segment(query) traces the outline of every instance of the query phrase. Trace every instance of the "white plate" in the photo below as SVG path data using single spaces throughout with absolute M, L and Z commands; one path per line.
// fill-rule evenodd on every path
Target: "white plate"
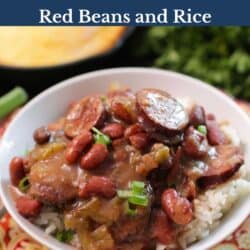
M 4 135 L 0 149 L 0 163 L 1 167 L 0 188 L 1 196 L 5 206 L 18 224 L 29 234 L 38 241 L 52 249 L 60 250 L 62 249 L 67 250 L 71 248 L 49 237 L 39 229 L 20 216 L 17 212 L 9 191 L 10 179 L 8 167 L 10 161 L 13 156 L 22 155 L 29 148 L 33 145 L 32 134 L 34 130 L 41 125 L 45 125 L 59 117 L 64 113 L 69 103 L 91 93 L 105 93 L 110 83 L 117 82 L 129 87 L 134 91 L 148 87 L 166 90 L 177 97 L 188 96 L 205 107 L 207 111 L 215 113 L 219 120 L 228 120 L 232 125 L 237 130 L 242 141 L 246 145 L 245 152 L 245 161 L 248 166 L 250 163 L 249 138 L 250 124 L 250 120 L 244 112 L 228 97 L 216 89 L 193 78 L 173 72 L 146 68 L 117 68 L 113 69 L 103 70 L 81 75 L 65 81 L 45 91 L 28 103 L 11 123 Z M 224 220 L 220 227 L 213 232 L 210 236 L 199 242 L 189 247 L 190 250 L 202 250 L 207 249 L 219 242 L 235 230 L 248 215 L 250 208 L 250 197 L 240 200 Z

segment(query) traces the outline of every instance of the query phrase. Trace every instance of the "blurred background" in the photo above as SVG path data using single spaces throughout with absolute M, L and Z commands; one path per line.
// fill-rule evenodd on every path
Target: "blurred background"
M 112 67 L 131 66 L 137 66 L 158 67 L 184 73 L 196 77 L 220 88 L 233 96 L 250 101 L 250 27 L 159 27 L 134 28 L 118 27 L 18 27 L 0 27 L 0 95 L 4 94 L 16 85 L 23 86 L 30 96 L 34 96 L 44 89 L 57 82 L 75 75 L 94 70 Z

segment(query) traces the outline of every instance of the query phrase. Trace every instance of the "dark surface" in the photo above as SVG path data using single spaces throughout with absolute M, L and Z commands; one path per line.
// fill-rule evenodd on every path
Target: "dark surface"
M 0 77 L 1 81 L 0 90 L 0 95 L 5 93 L 17 85 L 24 87 L 27 91 L 31 97 L 38 94 L 43 90 L 54 84 L 71 77 L 83 73 L 95 70 L 109 68 L 113 67 L 130 66 L 134 66 L 143 65 L 143 63 L 133 60 L 133 58 L 129 52 L 129 47 L 130 45 L 143 30 L 144 29 L 135 29 L 129 36 L 123 46 L 110 54 L 96 58 L 91 59 L 84 61 L 68 65 L 45 69 L 22 69 L 6 68 L 0 67 Z

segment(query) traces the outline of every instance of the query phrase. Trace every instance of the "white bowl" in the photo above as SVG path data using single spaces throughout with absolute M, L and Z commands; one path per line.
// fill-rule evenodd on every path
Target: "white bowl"
M 249 137 L 250 125 L 250 120 L 247 116 L 229 97 L 212 87 L 198 80 L 187 76 L 172 72 L 154 69 L 144 68 L 118 68 L 98 71 L 74 77 L 46 90 L 27 104 L 11 123 L 4 135 L 0 149 L 0 164 L 1 168 L 0 187 L 0 191 L 4 204 L 17 223 L 29 234 L 35 239 L 50 248 L 58 250 L 62 249 L 67 250 L 72 248 L 65 245 L 48 236 L 37 227 L 33 225 L 17 213 L 15 206 L 9 191 L 10 182 L 9 169 L 9 162 L 13 156 L 20 155 L 33 145 L 32 134 L 34 130 L 41 125 L 45 125 L 59 117 L 64 113 L 69 103 L 91 93 L 105 93 L 111 82 L 118 82 L 129 87 L 134 91 L 148 87 L 166 90 L 176 96 L 188 96 L 205 107 L 207 111 L 215 113 L 220 120 L 228 120 L 238 132 L 241 139 L 247 146 L 245 149 L 245 161 L 248 166 L 250 162 Z M 249 196 L 237 203 L 218 228 L 208 237 L 190 246 L 188 250 L 203 250 L 211 247 L 222 240 L 236 229 L 249 214 L 250 206 Z

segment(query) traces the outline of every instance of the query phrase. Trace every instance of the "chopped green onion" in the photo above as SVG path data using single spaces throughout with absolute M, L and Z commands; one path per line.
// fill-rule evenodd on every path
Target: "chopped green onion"
M 22 181 L 20 181 L 18 186 L 19 190 L 23 192 L 27 192 L 30 186 L 29 181 L 27 176 L 26 176 L 22 179 L 20 180 Z
M 138 181 L 134 181 L 129 184 L 130 190 L 118 190 L 117 193 L 118 197 L 122 199 L 127 199 L 127 201 L 129 204 L 142 206 L 147 206 L 149 201 L 146 192 L 145 187 L 145 183 Z
M 1 97 L 0 98 L 0 119 L 3 118 L 13 111 L 18 107 L 24 104 L 28 99 L 28 95 L 24 89 L 20 87 L 15 87 L 15 88 L 11 90 L 11 91 Z
M 132 193 L 130 190 L 118 190 L 117 193 L 118 197 L 121 198 L 127 199 L 127 198 L 131 197 Z
M 146 183 L 138 181 L 134 181 L 130 183 L 132 184 L 130 185 L 133 192 L 136 193 L 142 193 L 144 192 L 145 184 Z
M 201 133 L 205 135 L 207 134 L 207 129 L 205 125 L 199 125 L 197 128 L 197 130 Z
M 126 214 L 132 216 L 133 216 L 137 214 L 137 209 L 136 208 L 132 208 L 127 200 L 124 205 L 125 211 Z
M 134 195 L 128 198 L 128 202 L 135 205 L 143 206 L 147 206 L 148 204 L 148 197 L 145 195 Z
M 110 137 L 104 134 L 96 128 L 94 127 L 93 126 L 92 130 L 95 134 L 94 135 L 95 143 L 101 143 L 99 144 L 109 145 L 111 143 L 111 139 L 109 138 Z
M 58 231 L 55 236 L 58 241 L 62 242 L 66 242 L 66 243 L 70 242 L 73 238 L 73 236 L 74 232 L 71 230 L 65 230 L 61 231 Z
M 101 96 L 101 98 L 102 102 L 106 102 L 107 98 L 106 96 Z

